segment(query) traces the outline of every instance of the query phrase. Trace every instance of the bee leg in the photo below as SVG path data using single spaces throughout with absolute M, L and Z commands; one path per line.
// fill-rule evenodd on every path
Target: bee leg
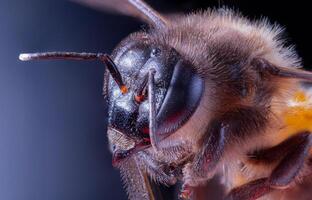
M 232 189 L 230 193 L 226 196 L 225 200 L 255 200 L 260 197 L 264 195 L 269 192 L 270 192 L 271 189 L 269 183 L 268 178 L 260 178 L 262 179 L 258 179 L 245 184 L 239 187 Z
M 312 144 L 312 138 L 310 134 L 306 132 L 301 134 L 301 142 L 296 146 L 289 152 L 286 155 L 281 161 L 277 167 L 272 172 L 269 180 L 270 184 L 271 187 L 279 189 L 283 189 L 289 186 L 289 185 L 297 176 L 304 165 L 304 162 L 308 155 Z
M 232 111 L 227 112 L 221 116 L 211 121 L 205 134 L 199 144 L 202 148 L 195 156 L 193 163 L 186 167 L 185 171 L 186 173 L 185 180 L 186 178 L 186 183 L 192 186 L 196 186 L 204 182 L 209 179 L 213 176 L 218 165 L 219 161 L 222 157 L 225 147 L 229 142 L 235 141 L 235 138 L 239 138 L 243 139 L 247 135 L 249 136 L 253 134 L 259 133 L 266 124 L 265 110 L 259 111 L 260 109 L 249 107 L 242 107 L 236 109 Z
M 208 129 L 209 136 L 204 138 L 203 143 L 203 147 L 201 151 L 195 156 L 193 163 L 187 163 L 183 170 L 184 178 L 184 183 L 181 190 L 180 197 L 182 200 L 192 199 L 192 195 L 193 193 L 192 188 L 199 185 L 203 183 L 208 179 L 211 178 L 224 150 L 226 130 L 227 128 L 225 124 L 218 120 L 214 120 L 210 125 Z
M 211 177 L 223 153 L 225 145 L 229 127 L 227 123 L 224 123 L 218 120 L 217 120 L 213 122 L 212 122 L 209 129 L 208 130 L 209 136 L 204 138 L 203 143 L 203 147 L 199 154 L 196 155 L 191 169 L 196 177 Z
M 305 138 L 309 133 L 310 132 L 303 132 L 298 134 L 297 134 L 289 138 L 277 145 L 269 148 L 260 149 L 249 153 L 247 154 L 248 158 L 248 162 L 252 164 L 272 164 L 277 162 L 281 160 L 285 155 L 287 153 L 295 148 L 300 145 Z
M 278 165 L 272 172 L 268 178 L 258 179 L 241 186 L 233 189 L 226 198 L 226 200 L 254 200 L 266 194 L 275 189 L 283 189 L 288 187 L 295 179 L 303 168 L 305 159 L 308 155 L 312 144 L 312 139 L 310 133 L 304 132 L 293 137 L 293 140 L 298 140 L 294 146 L 287 152 L 287 150 L 285 154 Z M 284 147 L 285 144 L 281 143 L 279 147 Z

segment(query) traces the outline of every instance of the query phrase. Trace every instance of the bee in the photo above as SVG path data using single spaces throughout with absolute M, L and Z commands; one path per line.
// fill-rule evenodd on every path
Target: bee
M 82 3 L 100 8 L 109 8 L 141 19 L 149 25 L 148 29 L 133 33 L 120 42 L 111 55 L 98 53 L 49 52 L 45 53 L 21 54 L 19 58 L 23 61 L 49 59 L 99 60 L 107 66 L 104 78 L 104 92 L 109 108 L 107 133 L 113 157 L 113 165 L 119 169 L 126 187 L 129 199 L 156 199 L 160 198 L 152 183 L 173 185 L 178 182 L 182 183 L 180 198 L 185 199 L 201 199 L 197 189 L 218 175 L 226 193 L 224 200 L 286 199 L 311 199 L 312 174 L 312 88 L 312 73 L 301 69 L 301 60 L 292 47 L 287 46 L 281 35 L 283 31 L 278 25 L 271 25 L 266 21 L 251 21 L 236 12 L 226 8 L 208 10 L 172 18 L 161 15 L 141 0 L 116 1 L 92 0 L 76 0 Z

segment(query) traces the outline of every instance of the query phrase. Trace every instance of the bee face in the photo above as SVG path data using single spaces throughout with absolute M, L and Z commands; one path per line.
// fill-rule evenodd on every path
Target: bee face
M 173 133 L 185 123 L 196 109 L 201 98 L 204 87 L 204 82 L 200 76 L 195 72 L 190 64 L 181 57 L 177 51 L 170 47 L 156 44 L 151 41 L 148 35 L 134 34 L 125 39 L 114 51 L 113 56 L 113 61 L 119 70 L 124 83 L 128 89 L 127 93 L 122 94 L 121 90 L 112 77 L 108 78 L 105 89 L 108 95 L 109 109 L 109 122 L 108 129 L 112 131 L 117 131 L 122 133 L 133 140 L 137 143 L 144 140 L 146 146 L 150 145 L 149 126 L 149 102 L 148 98 L 149 93 L 148 89 L 148 74 L 151 69 L 155 70 L 154 85 L 155 89 L 154 94 L 154 99 L 156 107 L 156 119 L 157 123 L 156 134 L 162 139 Z

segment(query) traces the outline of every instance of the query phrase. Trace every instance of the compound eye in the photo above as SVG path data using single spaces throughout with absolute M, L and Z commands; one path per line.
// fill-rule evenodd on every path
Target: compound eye
M 156 118 L 156 133 L 160 139 L 162 139 L 168 136 L 185 124 L 196 110 L 199 104 L 204 88 L 204 81 L 195 71 L 188 63 L 181 59 L 176 62 L 173 71 L 170 77 L 167 81 L 168 82 L 168 86 L 165 93 L 161 93 L 157 92 L 157 87 L 155 87 L 155 94 L 153 95 L 155 98 L 156 103 L 158 98 L 163 100 L 158 102 Z M 137 129 L 145 135 L 149 133 L 150 130 L 149 125 L 149 116 L 148 114 L 150 101 L 146 101 L 142 102 L 139 108 L 139 113 L 137 123 Z M 164 77 L 162 73 L 164 72 L 155 70 L 159 77 Z M 147 95 L 150 95 L 150 90 Z
M 165 137 L 179 128 L 188 120 L 195 111 L 200 101 L 204 88 L 204 80 L 193 70 L 191 66 L 187 66 L 188 64 L 182 60 L 180 60 L 175 67 L 173 73 L 171 81 L 164 100 L 157 114 L 157 133 L 163 137 Z

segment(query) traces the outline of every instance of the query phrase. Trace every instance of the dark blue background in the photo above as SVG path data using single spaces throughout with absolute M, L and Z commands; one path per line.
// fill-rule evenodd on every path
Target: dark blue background
M 21 62 L 17 59 L 20 52 L 50 51 L 57 50 L 69 51 L 110 52 L 119 41 L 131 32 L 139 29 L 141 24 L 131 18 L 106 14 L 67 1 L 55 0 L 1 0 L 0 5 L 0 200 L 82 200 L 125 199 L 118 172 L 111 167 L 111 156 L 107 148 L 106 131 L 106 106 L 102 95 L 102 87 L 104 67 L 101 63 L 95 62 L 63 61 Z M 287 6 L 283 3 L 277 6 L 263 1 L 227 1 L 222 2 L 239 8 L 252 17 L 264 15 L 268 16 L 274 21 L 278 21 L 288 27 L 288 34 L 298 46 L 300 54 L 304 58 L 306 67 L 311 65 L 310 50 L 311 32 L 308 27 L 299 23 L 310 21 L 310 13 L 303 10 L 307 5 L 291 2 Z M 202 1 L 179 1 L 175 0 L 166 5 L 165 1 L 157 2 L 156 7 L 162 10 L 190 10 L 190 5 L 204 8 L 208 5 L 219 5 L 217 0 Z
M 102 94 L 102 88 L 104 67 L 101 63 L 93 62 L 51 61 L 22 63 L 17 59 L 20 52 L 50 51 L 55 50 L 73 51 L 110 52 L 115 45 L 130 32 L 138 29 L 139 25 L 132 20 L 122 17 L 108 15 L 65 1 L 44 0 L 14 1 L 1 2 L 0 13 L 0 58 L 1 62 L 0 83 L 0 200 L 65 200 L 73 199 L 77 200 L 98 199 L 125 199 L 125 195 L 122 190 L 118 172 L 111 167 L 111 156 L 107 148 L 106 131 L 106 106 Z

